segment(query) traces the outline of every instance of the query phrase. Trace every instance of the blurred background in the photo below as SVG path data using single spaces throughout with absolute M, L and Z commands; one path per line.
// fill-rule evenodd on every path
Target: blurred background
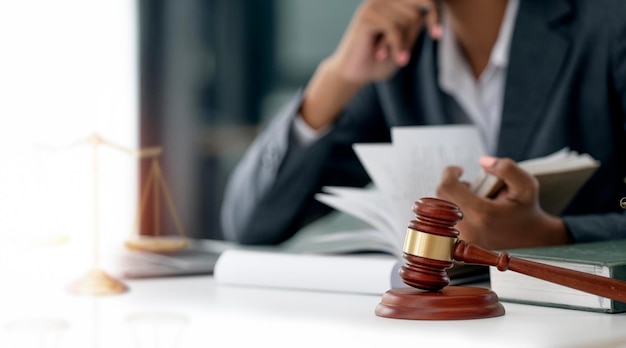
M 141 146 L 163 144 L 165 171 L 173 190 L 181 216 L 191 235 L 203 238 L 220 239 L 219 212 L 223 190 L 228 175 L 258 131 L 292 95 L 296 90 L 304 85 L 322 59 L 333 51 L 360 0 L 144 0 L 139 2 L 141 33 Z
M 0 238 L 58 240 L 73 236 L 90 236 L 95 224 L 107 236 L 118 240 L 129 235 L 137 220 L 140 197 L 144 195 L 150 161 L 119 150 L 161 146 L 164 152 L 158 159 L 178 215 L 187 235 L 196 238 L 220 239 L 219 210 L 227 177 L 259 130 L 296 91 L 304 85 L 322 59 L 333 51 L 360 0 L 0 0 L 0 126 Z M 155 224 L 162 224 L 164 233 L 173 233 L 173 217 L 162 207 L 141 218 L 141 234 L 152 234 Z M 94 135 L 100 136 L 112 145 L 93 143 Z

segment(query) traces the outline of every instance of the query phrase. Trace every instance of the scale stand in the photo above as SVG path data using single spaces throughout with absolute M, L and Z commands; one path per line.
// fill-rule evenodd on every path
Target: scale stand
M 172 236 L 168 237 L 160 236 L 160 229 L 157 224 L 157 230 L 155 236 L 142 236 L 128 240 L 125 244 L 128 249 L 139 251 L 162 252 L 174 252 L 187 248 L 189 243 L 182 230 L 181 224 L 175 211 L 172 198 L 165 184 L 161 169 L 156 158 L 161 155 L 162 151 L 160 147 L 147 148 L 138 151 L 121 146 L 111 142 L 94 133 L 88 138 L 70 145 L 71 147 L 85 143 L 91 144 L 93 151 L 93 255 L 93 266 L 85 275 L 69 285 L 67 289 L 71 294 L 82 295 L 101 296 L 121 294 L 130 289 L 123 282 L 111 276 L 100 268 L 99 241 L 100 236 L 99 223 L 98 188 L 99 184 L 98 153 L 98 147 L 103 144 L 138 158 L 153 158 L 150 174 L 147 181 L 148 187 L 154 186 L 155 208 L 155 220 L 158 216 L 158 188 L 160 187 L 167 201 L 170 212 L 174 218 L 179 236 Z M 146 203 L 148 190 L 145 190 L 135 224 L 137 231 L 140 219 Z

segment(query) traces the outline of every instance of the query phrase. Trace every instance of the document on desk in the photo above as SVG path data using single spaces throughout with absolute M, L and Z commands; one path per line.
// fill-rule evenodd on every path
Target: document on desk
M 377 253 L 341 254 L 304 253 L 278 251 L 231 249 L 224 251 L 217 261 L 214 272 L 214 278 L 218 284 L 244 286 L 347 293 L 381 295 L 391 288 L 408 287 L 402 280 L 398 271 L 406 261 L 395 256 Z M 450 284 L 455 285 L 484 281 L 489 271 L 484 266 L 460 267 L 456 265 L 449 270 Z
M 218 284 L 277 288 L 379 295 L 393 287 L 407 287 L 402 282 L 397 272 L 402 263 L 395 257 L 389 255 L 375 254 L 332 255 L 276 252 L 249 250 L 233 250 L 224 251 L 216 263 L 214 277 Z

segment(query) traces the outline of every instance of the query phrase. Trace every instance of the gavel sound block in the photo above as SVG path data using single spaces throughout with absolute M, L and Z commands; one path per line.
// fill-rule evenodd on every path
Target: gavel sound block
M 456 204 L 433 198 L 423 198 L 413 204 L 413 210 L 417 219 L 410 221 L 406 236 L 403 252 L 406 263 L 399 271 L 402 280 L 412 288 L 391 289 L 385 293 L 375 311 L 377 316 L 401 319 L 432 320 L 473 319 L 494 317 L 503 315 L 505 311 L 496 294 L 489 289 L 463 286 L 448 286 L 449 280 L 446 270 L 452 267 L 454 261 L 480 265 L 495 266 L 501 271 L 510 270 L 544 280 L 626 303 L 626 282 L 511 257 L 507 252 L 497 253 L 486 250 L 458 239 L 459 232 L 454 228 L 455 224 L 462 219 L 462 213 Z

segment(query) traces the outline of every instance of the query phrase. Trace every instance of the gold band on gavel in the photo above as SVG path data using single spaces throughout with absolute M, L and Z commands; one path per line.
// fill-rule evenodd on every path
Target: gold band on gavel
M 457 238 L 441 236 L 414 230 L 408 227 L 405 239 L 403 250 L 405 253 L 426 258 L 444 261 L 453 261 L 453 251 Z

